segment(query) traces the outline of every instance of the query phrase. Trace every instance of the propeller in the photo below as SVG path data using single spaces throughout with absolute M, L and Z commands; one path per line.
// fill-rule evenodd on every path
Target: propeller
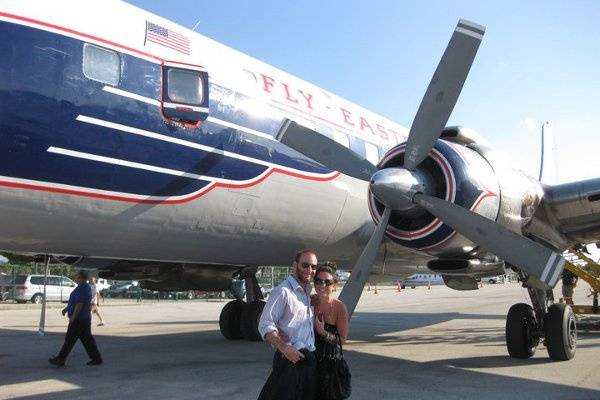
M 558 253 L 542 245 L 516 233 L 493 221 L 456 204 L 426 194 L 418 193 L 414 195 L 413 201 L 440 219 L 462 235 L 506 261 L 521 268 L 551 287 L 555 286 L 564 268 L 565 259 Z
M 564 260 L 557 252 L 518 234 L 491 220 L 455 204 L 431 195 L 431 186 L 417 168 L 429 154 L 443 130 L 459 96 L 485 31 L 485 27 L 460 19 L 423 98 L 411 127 L 407 143 L 403 167 L 387 168 L 374 172 L 363 164 L 354 164 L 355 153 L 331 139 L 309 130 L 296 130 L 286 139 L 291 147 L 308 156 L 315 155 L 315 160 L 331 168 L 361 179 L 370 174 L 370 191 L 385 207 L 382 218 L 354 267 L 352 275 L 339 297 L 346 305 L 351 316 L 359 299 L 383 239 L 392 210 L 400 211 L 418 207 L 428 211 L 468 239 L 538 279 L 541 287 L 555 285 L 564 267 Z
M 360 297 L 381 244 L 391 213 L 391 208 L 385 208 L 381 221 L 373 233 L 357 262 L 352 270 L 352 274 L 344 286 L 339 298 L 346 306 L 350 316 L 352 315 Z
M 442 132 L 457 101 L 480 44 L 485 31 L 484 27 L 465 20 L 460 20 L 440 61 L 418 109 L 410 129 L 405 156 L 404 167 L 412 172 L 427 156 Z
M 372 175 L 377 170 L 375 166 L 359 155 L 351 151 L 341 144 L 330 138 L 287 119 L 282 126 L 274 138 L 283 144 L 298 151 L 312 159 L 326 166 L 336 166 L 332 169 L 339 171 L 344 174 L 362 180 L 369 180 Z

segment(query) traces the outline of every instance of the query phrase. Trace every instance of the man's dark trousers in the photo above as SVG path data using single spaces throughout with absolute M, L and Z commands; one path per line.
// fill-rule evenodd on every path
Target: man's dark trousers
M 274 355 L 272 371 L 267 381 L 259 394 L 258 400 L 317 400 L 317 379 L 316 360 L 314 353 L 302 348 L 300 351 L 305 357 L 297 363 L 294 364 L 289 361 L 278 351 Z
M 81 320 L 77 319 L 69 324 L 66 334 L 64 343 L 57 357 L 59 359 L 64 361 L 67 357 L 78 339 L 80 339 L 87 353 L 91 360 L 97 362 L 102 361 L 102 359 L 94 339 L 91 333 L 91 319 L 87 320 Z

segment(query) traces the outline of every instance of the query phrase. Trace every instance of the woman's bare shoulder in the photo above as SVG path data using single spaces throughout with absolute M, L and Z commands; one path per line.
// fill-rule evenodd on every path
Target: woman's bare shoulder
M 340 312 L 344 311 L 343 312 L 347 313 L 347 309 L 345 304 L 340 300 L 338 299 L 334 299 L 334 302 L 336 309 Z

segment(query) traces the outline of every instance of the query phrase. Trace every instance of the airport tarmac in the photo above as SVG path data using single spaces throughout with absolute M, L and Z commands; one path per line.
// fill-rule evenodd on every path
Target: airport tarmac
M 351 325 L 351 339 L 344 350 L 353 375 L 353 399 L 528 399 L 600 399 L 600 332 L 580 332 L 576 358 L 567 362 L 552 362 L 541 344 L 532 360 L 509 359 L 505 346 L 504 331 L 506 313 L 512 304 L 527 301 L 527 292 L 517 284 L 486 285 L 475 292 L 457 292 L 444 286 L 424 287 L 397 292 L 394 287 L 380 288 L 379 293 L 365 291 Z M 218 317 L 224 302 L 181 301 L 137 304 L 111 299 L 107 305 L 116 304 L 121 306 L 101 308 L 108 324 L 93 330 L 106 364 L 98 367 L 85 366 L 88 359 L 81 345 L 77 344 L 65 368 L 55 368 L 45 361 L 61 347 L 67 322 L 57 308 L 48 309 L 46 336 L 38 336 L 39 309 L 0 309 L 0 399 L 256 399 L 270 369 L 272 352 L 264 343 L 224 340 L 218 330 Z M 583 290 L 577 290 L 576 301 L 589 303 Z

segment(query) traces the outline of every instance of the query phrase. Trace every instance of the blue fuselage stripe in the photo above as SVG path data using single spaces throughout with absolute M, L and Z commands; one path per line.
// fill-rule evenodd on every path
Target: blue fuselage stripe
M 121 131 L 78 121 L 77 116 L 83 115 L 156 133 L 256 159 L 264 162 L 310 174 L 329 174 L 330 170 L 277 142 L 213 122 L 206 122 L 198 129 L 188 129 L 168 124 L 161 116 L 159 107 L 104 91 L 105 84 L 85 78 L 82 69 L 83 41 L 42 30 L 6 22 L 0 22 L 0 98 L 0 176 L 149 196 L 180 196 L 196 192 L 211 182 L 92 161 L 48 152 L 48 148 L 55 147 L 205 176 L 228 180 L 245 181 L 261 176 L 268 166 L 159 140 L 134 135 Z M 281 119 L 251 117 L 237 108 L 244 95 L 213 84 L 210 88 L 210 116 L 270 135 L 274 134 L 281 124 Z M 118 89 L 152 99 L 160 99 L 160 65 L 128 54 L 120 53 L 122 68 Z

